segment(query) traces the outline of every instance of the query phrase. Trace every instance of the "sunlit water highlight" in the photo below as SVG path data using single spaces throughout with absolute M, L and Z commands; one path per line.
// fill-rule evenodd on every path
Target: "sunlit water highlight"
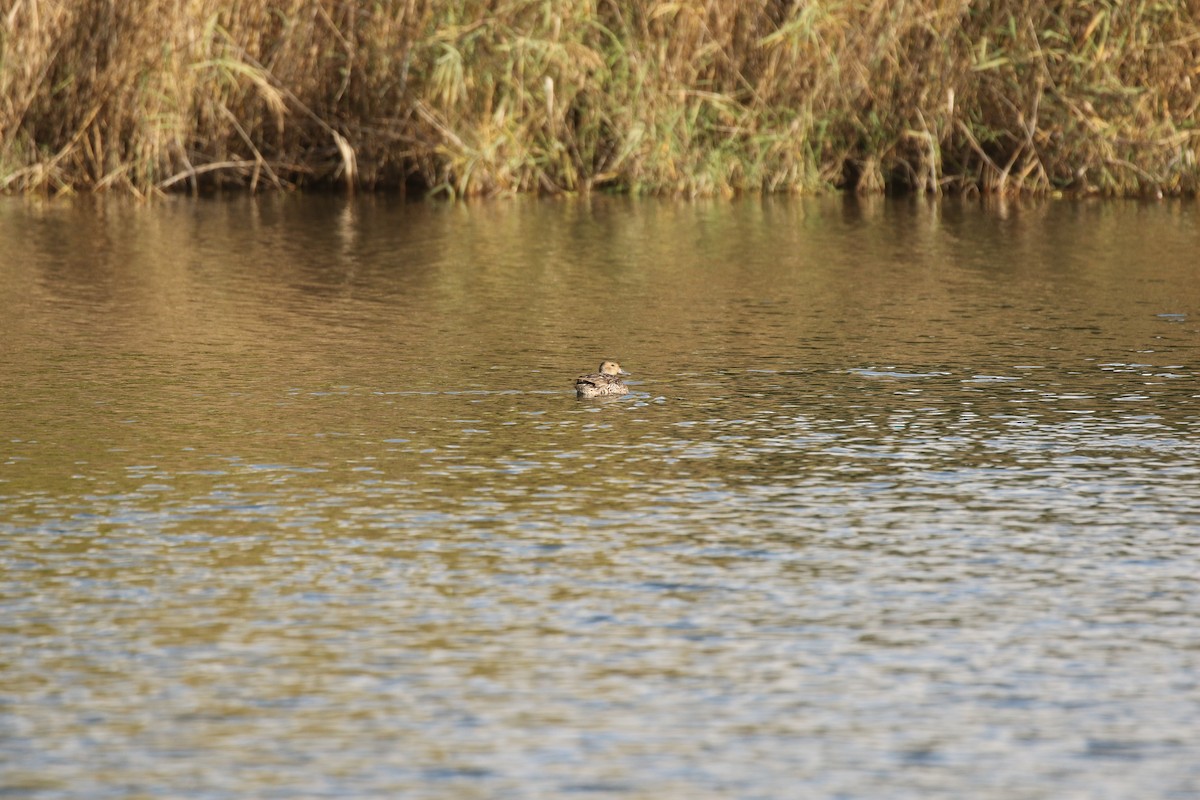
M 770 798 L 815 797 L 1200 797 L 1200 385 L 1197 381 L 1200 215 L 1192 205 L 1052 204 L 993 209 L 958 203 L 797 201 L 684 204 L 609 200 L 461 205 L 279 198 L 130 206 L 0 204 L 0 370 L 0 783 L 12 797 L 491 797 Z M 630 396 L 609 403 L 576 401 L 570 379 L 612 356 L 633 372 Z

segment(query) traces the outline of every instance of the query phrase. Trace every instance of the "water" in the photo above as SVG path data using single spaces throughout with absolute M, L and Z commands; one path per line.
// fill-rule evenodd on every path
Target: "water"
M 1044 798 L 1200 798 L 1200 383 L 1200 213 L 1193 204 L 978 204 L 828 199 L 687 203 L 607 199 L 457 205 L 285 197 L 207 201 L 0 203 L 0 701 L 0 783 L 8 796 L 48 798 L 184 797 Z M 616 402 L 576 401 L 570 380 L 608 356 L 632 371 L 632 395 Z

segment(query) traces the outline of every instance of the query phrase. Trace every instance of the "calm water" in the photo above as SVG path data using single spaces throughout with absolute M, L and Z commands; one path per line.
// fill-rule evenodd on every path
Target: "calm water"
M 1200 798 L 1200 207 L 1186 204 L 1040 204 L 1005 207 L 832 199 L 680 204 L 609 199 L 452 205 L 289 197 L 153 204 L 0 202 L 0 782 L 4 796 L 50 798 Z M 615 402 L 576 401 L 570 379 L 613 356 L 633 373 L 631 396 Z

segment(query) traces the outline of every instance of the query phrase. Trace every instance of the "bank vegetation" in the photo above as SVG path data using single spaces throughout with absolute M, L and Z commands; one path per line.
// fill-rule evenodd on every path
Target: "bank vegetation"
M 11 191 L 117 190 L 139 194 L 220 187 L 344 186 L 365 189 L 401 186 L 459 196 L 516 192 L 613 191 L 699 195 L 752 191 L 897 190 L 1003 193 L 1195 194 L 1199 184 L 1200 0 L 827 0 L 0 0 L 0 189 Z

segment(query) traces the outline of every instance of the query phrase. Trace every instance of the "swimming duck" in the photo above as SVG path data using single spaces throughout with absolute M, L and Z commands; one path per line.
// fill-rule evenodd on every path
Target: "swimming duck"
M 600 363 L 598 372 L 579 376 L 575 382 L 577 397 L 588 398 L 625 395 L 630 390 L 622 381 L 620 376 L 629 374 L 615 361 L 605 360 Z

